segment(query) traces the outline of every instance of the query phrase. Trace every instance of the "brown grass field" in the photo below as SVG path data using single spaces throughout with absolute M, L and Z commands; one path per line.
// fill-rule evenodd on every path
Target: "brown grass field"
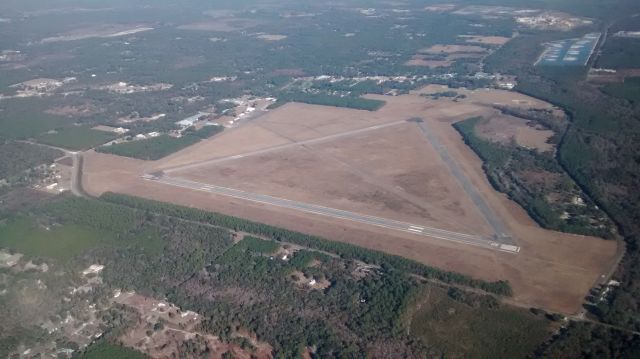
M 455 90 L 468 96 L 456 103 L 448 99 L 431 100 L 418 94 L 445 90 L 440 86 L 430 86 L 410 94 L 395 97 L 372 95 L 366 97 L 386 100 L 387 105 L 375 112 L 291 103 L 252 121 L 155 162 L 147 162 L 92 152 L 86 153 L 83 177 L 85 188 L 93 196 L 112 191 L 216 211 L 407 257 L 426 264 L 488 280 L 508 279 L 515 291 L 513 300 L 521 305 L 536 306 L 565 313 L 573 313 L 579 310 L 583 297 L 592 285 L 611 269 L 616 251 L 616 242 L 543 230 L 536 225 L 519 206 L 492 188 L 485 176 L 480 159 L 466 146 L 451 124 L 478 115 L 490 118 L 501 116 L 493 104 L 552 109 L 550 104 L 512 92 L 497 90 Z M 521 248 L 520 254 L 512 254 L 296 211 L 218 195 L 183 189 L 143 180 L 140 176 L 146 172 L 191 164 L 188 168 L 174 170 L 170 176 L 178 177 L 362 213 L 467 233 L 489 234 L 491 229 L 415 124 L 401 121 L 417 116 L 423 118 L 489 205 L 504 221 Z M 216 163 L 206 161 L 287 144 L 286 148 Z M 295 143 L 345 133 L 349 134 L 307 144 Z M 382 126 L 363 132 L 349 132 L 373 126 Z
M 503 45 L 512 39 L 508 37 L 496 36 L 490 36 L 468 35 L 460 35 L 457 37 L 464 39 L 468 43 L 476 44 L 497 45 Z

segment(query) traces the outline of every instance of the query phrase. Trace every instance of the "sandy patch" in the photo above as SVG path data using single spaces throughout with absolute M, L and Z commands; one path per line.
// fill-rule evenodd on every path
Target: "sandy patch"
M 286 39 L 287 37 L 288 36 L 284 35 L 266 34 L 263 34 L 256 36 L 259 40 L 260 39 L 267 41 L 280 41 Z
M 45 110 L 45 113 L 53 115 L 69 117 L 76 117 L 89 116 L 105 112 L 105 109 L 96 106 L 88 103 L 83 105 L 73 106 L 69 105 L 63 106 L 58 106 Z
M 225 32 L 229 32 L 247 29 L 262 24 L 262 22 L 254 19 L 248 19 L 231 17 L 229 18 L 217 18 L 210 20 L 195 22 L 178 26 L 177 28 L 181 30 L 202 31 Z
M 449 60 L 431 60 L 427 57 L 422 55 L 414 55 L 410 60 L 405 63 L 405 65 L 410 66 L 421 66 L 430 68 L 449 67 L 453 62 Z
M 153 28 L 140 25 L 135 26 L 127 25 L 105 24 L 79 28 L 57 36 L 49 37 L 42 39 L 40 43 L 50 43 L 79 40 L 91 38 L 108 38 L 125 36 L 147 31 L 153 30 Z
M 442 54 L 465 53 L 486 53 L 488 50 L 484 47 L 472 45 L 434 45 L 430 47 L 423 49 L 418 52 L 428 54 Z
M 501 46 L 508 42 L 512 38 L 500 36 L 492 36 L 470 35 L 460 35 L 457 37 L 464 39 L 465 42 L 470 43 L 476 44 L 493 45 L 497 45 Z
M 544 129 L 534 125 L 528 121 L 520 118 L 506 115 L 497 115 L 478 124 L 475 129 L 477 134 L 481 137 L 497 143 L 508 144 L 515 143 L 520 146 L 531 149 L 535 149 L 541 152 L 550 151 L 554 149 L 553 145 L 546 142 L 554 135 L 553 131 Z

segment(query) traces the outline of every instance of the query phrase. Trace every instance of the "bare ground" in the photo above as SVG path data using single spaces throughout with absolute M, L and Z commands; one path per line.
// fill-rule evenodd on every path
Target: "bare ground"
M 509 115 L 497 115 L 477 125 L 475 129 L 477 135 L 488 140 L 505 144 L 514 142 L 520 146 L 527 148 L 538 150 L 540 152 L 551 151 L 555 147 L 547 141 L 554 135 L 553 131 L 537 128 L 529 124 L 529 121 Z

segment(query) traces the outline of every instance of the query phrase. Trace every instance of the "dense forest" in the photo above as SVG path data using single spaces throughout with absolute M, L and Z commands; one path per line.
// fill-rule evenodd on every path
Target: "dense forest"
M 530 33 L 516 38 L 487 60 L 488 71 L 497 70 L 515 75 L 518 79 L 518 91 L 559 105 L 570 114 L 571 122 L 560 141 L 557 158 L 562 166 L 578 184 L 615 222 L 626 243 L 626 254 L 615 277 L 623 283 L 609 298 L 591 310 L 598 320 L 636 330 L 640 329 L 640 270 L 637 264 L 640 260 L 640 195 L 637 190 L 640 186 L 640 165 L 638 160 L 640 132 L 638 121 L 640 117 L 640 107 L 626 100 L 612 96 L 586 80 L 586 71 L 582 68 L 575 69 L 534 67 L 531 61 L 540 52 L 540 44 L 555 39 L 571 37 L 570 33 Z M 620 2 L 601 15 L 610 21 L 628 18 L 632 8 L 637 10 L 637 5 L 629 2 Z M 572 326 L 566 335 L 558 337 L 557 346 L 569 345 L 570 338 L 588 337 L 597 333 L 589 328 Z M 582 340 L 581 344 L 590 345 L 571 357 L 579 357 L 585 350 L 595 353 L 610 344 L 605 341 Z M 627 347 L 637 345 L 637 337 L 630 342 L 614 342 Z M 601 56 L 607 57 L 606 50 Z
M 61 157 L 65 154 L 62 151 L 43 146 L 18 141 L 6 140 L 0 138 L 0 152 L 3 158 L 0 162 L 0 181 L 3 179 L 9 182 L 13 182 L 14 180 L 18 180 L 20 176 L 24 176 L 28 170 L 41 165 L 47 165 L 51 163 L 56 159 Z
M 23 228 L 88 229 L 91 234 L 69 248 L 64 240 L 49 243 L 48 251 L 41 251 L 43 243 L 24 244 L 10 238 L 24 233 L 12 229 L 0 242 L 0 248 L 21 249 L 40 262 L 45 261 L 58 270 L 59 275 L 46 277 L 45 283 L 52 288 L 41 300 L 49 318 L 64 318 L 63 313 L 86 299 L 100 303 L 116 289 L 124 291 L 132 290 L 154 298 L 161 298 L 204 315 L 200 330 L 218 336 L 225 342 L 239 342 L 238 331 L 249 331 L 272 346 L 277 357 L 296 357 L 307 349 L 319 356 L 363 357 L 367 353 L 383 352 L 391 348 L 406 357 L 415 357 L 416 353 L 448 353 L 448 347 L 430 345 L 430 333 L 417 337 L 408 330 L 408 316 L 426 288 L 451 284 L 508 295 L 511 291 L 505 282 L 490 283 L 435 269 L 398 257 L 218 214 L 115 194 L 105 194 L 102 200 L 61 195 L 6 214 L 0 231 L 17 226 Z M 455 302 L 483 328 L 482 315 L 498 318 L 515 310 L 501 305 L 494 295 L 477 293 L 455 288 L 447 292 L 444 305 Z M 119 353 L 121 349 L 111 346 L 133 320 L 123 307 L 102 310 L 106 340 L 79 352 L 89 358 L 102 353 Z M 99 263 L 105 267 L 102 276 L 104 285 L 67 303 L 59 299 L 67 290 L 69 284 L 81 282 L 81 277 L 72 274 L 90 263 Z M 4 325 L 9 325 L 8 336 L 0 336 L 0 349 L 9 352 L 18 345 L 43 340 L 45 333 L 16 337 L 15 333 L 39 333 L 28 327 L 23 327 L 17 316 L 6 312 Z M 537 328 L 538 333 L 546 333 L 547 323 L 522 310 L 518 315 L 520 323 Z M 515 331 L 510 334 L 514 340 L 523 340 L 529 333 Z M 473 341 L 477 333 L 465 330 L 461 334 Z M 491 350 L 499 350 L 499 344 L 491 339 L 482 339 L 491 341 Z M 71 255 L 61 254 L 57 247 L 68 248 Z M 477 317 L 472 308 L 482 308 L 484 314 Z M 5 283 L 5 288 L 13 290 L 14 283 Z M 17 304 L 7 303 L 6 309 L 15 308 Z M 46 243 L 51 236 L 40 238 Z M 121 355 L 132 355 L 124 350 Z M 243 342 L 248 349 L 252 344 Z
M 540 153 L 538 150 L 524 148 L 515 144 L 499 144 L 479 137 L 475 132 L 476 125 L 484 120 L 481 118 L 473 118 L 453 124 L 455 129 L 462 135 L 465 141 L 478 155 L 483 161 L 483 167 L 489 180 L 496 190 L 503 192 L 526 209 L 530 216 L 544 228 L 585 235 L 597 236 L 608 239 L 614 238 L 614 230 L 606 215 L 593 203 L 587 198 L 586 203 L 573 203 L 575 198 L 582 198 L 582 192 L 560 166 L 550 151 Z M 547 176 L 545 181 L 532 181 L 533 174 Z
M 512 292 L 508 282 L 503 281 L 489 282 L 478 280 L 458 273 L 448 272 L 424 265 L 408 259 L 340 242 L 333 241 L 243 219 L 197 209 L 113 193 L 106 193 L 100 197 L 105 201 L 133 208 L 150 210 L 164 215 L 187 219 L 267 237 L 279 241 L 283 241 L 337 254 L 346 259 L 357 259 L 368 263 L 391 267 L 428 278 L 432 278 L 447 283 L 455 283 L 480 289 L 497 294 L 509 296 Z

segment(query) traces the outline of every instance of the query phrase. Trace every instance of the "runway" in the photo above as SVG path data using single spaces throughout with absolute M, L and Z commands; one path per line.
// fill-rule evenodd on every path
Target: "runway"
M 287 143 L 245 153 L 206 160 L 168 168 L 162 168 L 163 173 L 169 173 L 200 167 L 206 165 L 210 165 L 251 156 L 260 155 L 285 149 L 291 147 L 314 144 L 337 139 L 343 137 L 350 136 L 397 125 L 406 124 L 405 120 L 390 123 L 386 123 L 358 129 L 326 136 L 302 141 L 298 141 Z
M 147 174 L 142 176 L 144 179 L 168 185 L 246 200 L 299 211 L 357 222 L 432 238 L 467 244 L 510 253 L 516 253 L 520 252 L 520 247 L 507 243 L 499 243 L 499 237 L 493 238 L 454 232 L 422 225 L 414 224 L 332 208 L 265 195 L 248 192 L 237 189 L 207 184 L 169 176 L 156 176 Z
M 499 217 L 489 206 L 478 192 L 475 187 L 456 162 L 452 159 L 444 145 L 440 141 L 436 135 L 432 132 L 426 121 L 422 120 L 417 123 L 428 142 L 434 147 L 442 160 L 448 168 L 452 176 L 457 180 L 459 184 L 481 213 L 487 222 L 492 228 L 500 243 L 511 245 L 515 245 L 514 241 L 507 230 L 505 225 Z

